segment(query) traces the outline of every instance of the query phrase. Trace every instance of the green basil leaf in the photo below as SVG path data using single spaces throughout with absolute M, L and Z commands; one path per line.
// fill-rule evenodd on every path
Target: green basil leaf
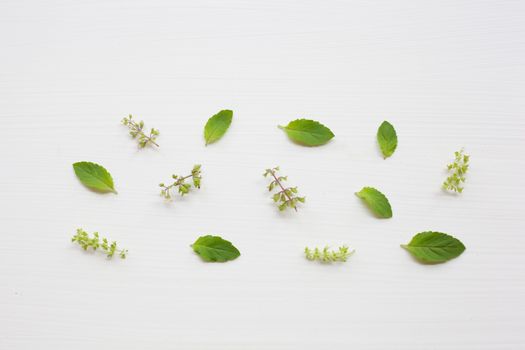
M 356 195 L 364 200 L 372 211 L 379 217 L 384 218 L 392 218 L 392 210 L 389 202 L 385 195 L 376 189 L 371 187 L 364 187 L 360 192 L 356 192 Z
M 400 245 L 410 252 L 417 259 L 425 263 L 441 263 L 457 257 L 466 249 L 462 242 L 455 238 L 445 233 L 428 231 L 416 234 L 407 245 Z
M 206 235 L 198 238 L 192 246 L 193 250 L 206 262 L 223 262 L 235 259 L 240 256 L 239 250 L 233 246 L 231 242 L 225 240 L 218 236 Z
M 394 128 L 388 121 L 384 121 L 380 126 L 377 132 L 377 139 L 381 150 L 383 154 L 385 159 L 389 157 L 393 154 L 396 149 L 398 140 L 397 141 L 397 136 L 396 132 Z
M 103 167 L 95 163 L 89 162 L 78 162 L 73 164 L 74 171 L 79 180 L 86 186 L 94 190 L 101 192 L 110 192 L 117 193 L 114 187 L 113 179 L 108 171 Z
M 227 131 L 231 124 L 233 115 L 233 111 L 229 110 L 223 110 L 209 118 L 205 126 L 204 135 L 206 145 L 213 143 L 220 139 Z
M 298 119 L 291 122 L 286 126 L 279 126 L 280 129 L 284 130 L 290 139 L 299 144 L 307 146 L 319 146 L 325 144 L 335 136 L 330 129 L 318 122 L 313 120 L 302 119 Z

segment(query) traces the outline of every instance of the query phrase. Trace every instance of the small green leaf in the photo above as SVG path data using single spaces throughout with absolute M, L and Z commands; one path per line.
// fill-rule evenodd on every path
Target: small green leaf
M 457 257 L 466 249 L 462 242 L 455 238 L 445 233 L 428 231 L 416 234 L 407 245 L 400 245 L 410 252 L 417 259 L 425 263 L 441 263 Z
M 318 122 L 313 120 L 302 119 L 298 119 L 291 122 L 286 126 L 279 126 L 280 129 L 284 130 L 290 139 L 299 144 L 306 146 L 319 146 L 326 143 L 335 136 L 330 129 Z
M 89 162 L 78 162 L 73 164 L 74 171 L 79 180 L 86 186 L 97 191 L 104 192 L 110 192 L 117 193 L 114 187 L 113 179 L 108 171 L 102 166 L 95 163 Z
M 225 240 L 218 236 L 206 235 L 198 238 L 192 246 L 193 250 L 206 262 L 223 262 L 235 259 L 240 256 L 240 252 L 229 241 Z
M 372 211 L 379 217 L 384 218 L 392 218 L 392 210 L 389 202 L 385 195 L 376 189 L 371 187 L 364 187 L 360 192 L 356 192 L 356 195 L 364 200 Z
M 397 136 L 396 132 L 394 128 L 388 121 L 384 121 L 380 126 L 377 132 L 377 139 L 380 147 L 385 159 L 389 157 L 393 154 L 396 149 L 397 145 Z
M 223 110 L 209 118 L 205 126 L 204 134 L 206 145 L 213 143 L 220 139 L 225 133 L 228 129 L 232 122 L 233 112 L 230 110 Z

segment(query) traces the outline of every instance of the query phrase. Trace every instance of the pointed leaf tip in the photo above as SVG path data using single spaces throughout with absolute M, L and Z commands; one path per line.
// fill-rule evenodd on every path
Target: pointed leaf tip
M 222 110 L 210 118 L 209 119 L 206 124 L 204 130 L 205 145 L 213 143 L 219 140 L 226 132 L 230 126 L 232 121 L 233 115 L 233 110 Z
M 393 154 L 397 147 L 398 140 L 397 138 L 397 134 L 392 124 L 387 121 L 383 121 L 383 122 L 378 129 L 377 134 L 377 140 L 384 158 L 385 159 L 389 157 Z
M 224 262 L 235 259 L 240 256 L 239 250 L 229 241 L 225 240 L 218 236 L 206 235 L 198 238 L 192 245 L 193 250 L 206 262 Z
M 382 193 L 376 189 L 371 187 L 364 187 L 360 192 L 356 192 L 356 194 L 359 198 L 363 199 L 368 206 L 374 213 L 377 216 L 381 218 L 391 218 L 393 215 L 391 206 L 386 196 Z
M 77 177 L 85 186 L 97 191 L 105 193 L 110 192 L 117 194 L 117 191 L 115 190 L 113 180 L 111 174 L 102 166 L 98 164 L 90 162 L 78 162 L 73 164 L 74 171 Z
M 408 244 L 402 244 L 401 247 L 405 248 L 410 254 L 423 263 L 442 263 L 457 257 L 463 253 L 466 249 L 462 242 L 456 238 L 450 235 L 444 233 L 431 231 L 427 231 L 416 234 Z
M 304 146 L 311 146 L 311 147 L 324 145 L 335 136 L 330 129 L 317 121 L 305 119 L 298 119 L 291 122 L 286 127 L 279 126 L 280 129 L 284 130 L 288 137 L 293 141 Z

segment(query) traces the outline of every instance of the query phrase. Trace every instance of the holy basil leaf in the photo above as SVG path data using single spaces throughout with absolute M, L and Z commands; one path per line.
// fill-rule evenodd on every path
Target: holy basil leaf
M 302 119 L 298 119 L 291 122 L 286 126 L 279 126 L 280 129 L 284 130 L 290 139 L 299 144 L 307 146 L 319 146 L 325 144 L 335 136 L 330 129 L 318 122 L 313 120 Z
M 445 233 L 428 231 L 416 234 L 407 245 L 400 245 L 410 252 L 417 259 L 425 263 L 441 263 L 457 257 L 466 249 L 462 242 L 455 238 Z
M 240 256 L 239 250 L 233 246 L 231 242 L 225 240 L 218 236 L 206 235 L 198 238 L 192 246 L 193 250 L 206 262 L 223 262 L 235 259 Z
M 74 171 L 79 180 L 86 186 L 94 190 L 101 192 L 110 192 L 117 193 L 114 187 L 113 179 L 108 171 L 103 167 L 95 163 L 89 162 L 78 162 L 73 164 Z
M 206 145 L 213 143 L 220 139 L 226 132 L 231 124 L 233 115 L 233 112 L 230 110 L 223 110 L 209 118 L 205 126 L 204 135 Z
M 397 136 L 396 132 L 394 128 L 388 121 L 384 121 L 380 126 L 377 132 L 377 139 L 382 152 L 385 158 L 390 157 L 394 152 L 397 146 Z
M 392 210 L 389 202 L 385 195 L 376 189 L 371 187 L 364 187 L 360 192 L 356 192 L 356 195 L 364 200 L 372 211 L 379 217 L 384 218 L 392 218 Z

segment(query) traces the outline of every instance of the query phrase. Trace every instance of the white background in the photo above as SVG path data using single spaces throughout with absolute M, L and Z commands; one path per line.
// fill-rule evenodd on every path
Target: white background
M 312 0 L 220 1 L 0 1 L 0 349 L 324 349 L 337 345 L 346 349 L 525 349 L 525 221 L 523 211 L 525 163 L 525 1 L 372 1 Z M 422 266 L 398 246 L 425 229 L 447 232 L 461 239 L 468 248 L 461 257 L 442 265 Z M 298 213 L 280 214 L 270 201 L 262 171 L 277 164 L 308 200 Z M 291 143 L 276 126 L 300 117 L 316 118 L 331 128 L 336 136 L 326 147 L 306 148 Z M 233 242 L 242 252 L 240 259 L 223 264 L 205 264 L 188 247 L 202 234 L 218 234 Z M 77 227 L 106 235 L 130 250 L 128 259 L 107 261 L 102 255 L 86 253 L 69 241 Z M 99 195 L 84 188 L 74 175 L 71 163 L 84 160 L 103 164 L 113 175 L 119 195 Z M 196 162 L 203 165 L 203 188 L 167 205 L 158 194 L 158 182 L 169 180 L 171 173 L 187 173 Z M 458 197 L 440 191 L 446 165 L 461 146 L 472 156 L 465 192 Z M 326 266 L 304 260 L 303 246 L 346 244 L 357 250 L 346 264 Z M 160 148 L 139 150 L 119 121 L 130 113 L 161 131 Z M 377 220 L 353 193 L 367 185 L 383 190 L 393 204 L 394 218 Z M 202 134 L 205 121 L 219 110 L 234 109 L 233 126 L 219 142 L 205 148 Z M 383 161 L 375 140 L 377 127 L 386 118 L 398 129 L 399 147 L 391 158 Z

